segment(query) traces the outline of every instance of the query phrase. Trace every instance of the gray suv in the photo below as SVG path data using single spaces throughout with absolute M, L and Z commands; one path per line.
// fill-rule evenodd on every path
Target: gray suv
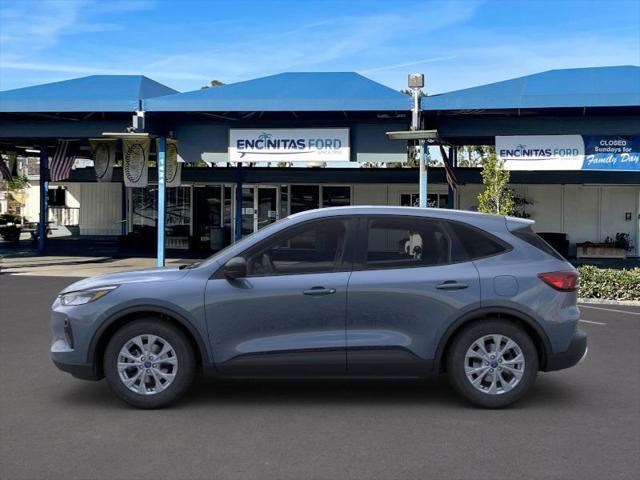
M 575 365 L 587 354 L 586 335 L 578 329 L 577 271 L 532 231 L 532 221 L 463 211 L 386 207 L 344 207 L 309 211 L 287 217 L 232 245 L 199 264 L 99 276 L 74 283 L 61 292 L 52 307 L 53 342 L 50 353 L 57 367 L 79 378 L 97 380 L 105 377 L 114 393 L 132 406 L 149 409 L 166 405 L 184 394 L 198 372 L 223 378 L 255 377 L 266 378 L 417 378 L 444 371 L 459 394 L 480 407 L 501 408 L 521 398 L 532 387 L 538 371 L 558 370 Z

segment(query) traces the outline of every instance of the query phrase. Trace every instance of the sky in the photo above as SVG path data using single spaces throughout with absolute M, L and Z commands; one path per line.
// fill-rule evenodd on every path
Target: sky
M 431 94 L 460 89 L 552 69 L 612 65 L 640 65 L 640 0 L 577 1 L 569 0 L 539 1 L 517 0 L 456 1 L 348 0 L 249 1 L 139 0 L 0 0 L 0 91 L 94 74 L 143 74 L 180 91 L 196 90 L 215 79 L 230 83 L 287 71 L 355 71 L 398 90 L 406 86 L 406 74 L 418 71 L 426 75 L 426 92 Z

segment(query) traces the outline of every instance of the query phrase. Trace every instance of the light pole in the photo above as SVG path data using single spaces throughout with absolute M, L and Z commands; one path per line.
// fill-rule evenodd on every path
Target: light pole
M 412 117 L 411 130 L 416 132 L 420 128 L 419 124 L 420 96 L 421 90 L 424 86 L 424 74 L 415 73 L 408 76 L 408 86 L 411 91 L 413 100 Z M 419 204 L 421 208 L 427 207 L 427 173 L 425 145 L 424 139 L 419 139 L 416 148 L 416 154 L 419 164 L 420 173 L 419 188 Z

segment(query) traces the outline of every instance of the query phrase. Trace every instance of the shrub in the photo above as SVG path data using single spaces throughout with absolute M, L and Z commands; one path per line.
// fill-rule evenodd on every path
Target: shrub
M 580 274 L 580 285 L 579 296 L 582 298 L 592 298 L 612 300 L 640 300 L 640 268 L 626 269 L 619 270 L 611 269 L 602 269 L 589 265 L 578 267 Z

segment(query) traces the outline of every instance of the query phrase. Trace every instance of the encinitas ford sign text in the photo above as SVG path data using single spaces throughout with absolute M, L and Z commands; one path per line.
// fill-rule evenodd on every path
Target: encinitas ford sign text
M 349 128 L 322 128 L 320 129 L 230 129 L 229 156 L 229 162 L 323 162 L 350 161 Z

